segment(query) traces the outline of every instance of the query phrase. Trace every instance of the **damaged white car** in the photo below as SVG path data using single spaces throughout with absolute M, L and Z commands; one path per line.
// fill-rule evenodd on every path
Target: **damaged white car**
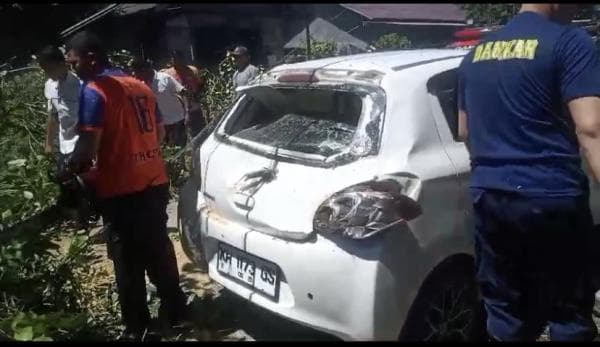
M 278 66 L 240 91 L 240 96 L 203 144 L 194 150 L 194 173 L 181 192 L 179 209 L 183 244 L 188 256 L 198 265 L 206 268 L 211 278 L 231 291 L 256 304 L 289 319 L 346 340 L 471 340 L 485 337 L 485 321 L 474 278 L 474 264 L 468 188 L 469 156 L 465 144 L 457 141 L 456 72 L 464 52 L 449 49 L 402 51 L 339 57 Z

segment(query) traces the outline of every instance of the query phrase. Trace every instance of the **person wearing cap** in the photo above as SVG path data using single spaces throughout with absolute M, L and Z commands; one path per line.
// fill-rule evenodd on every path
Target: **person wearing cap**
M 551 341 L 591 341 L 598 333 L 592 318 L 594 291 L 592 262 L 597 252 L 593 247 L 593 222 L 590 209 L 589 180 L 582 168 L 582 155 L 586 158 L 596 182 L 600 176 L 600 59 L 590 35 L 583 30 L 568 24 L 578 8 L 575 4 L 523 4 L 520 12 L 502 28 L 489 34 L 465 56 L 459 69 L 458 80 L 459 137 L 467 140 L 471 158 L 470 188 L 473 205 L 474 234 L 477 276 L 487 314 L 487 329 L 492 339 L 502 341 L 535 341 L 548 324 Z
M 247 48 L 243 46 L 237 46 L 232 52 L 235 62 L 237 69 L 234 73 L 233 78 L 233 83 L 234 89 L 248 84 L 250 80 L 257 76 L 259 71 L 257 67 L 251 64 L 250 63 L 250 56 L 249 52 Z

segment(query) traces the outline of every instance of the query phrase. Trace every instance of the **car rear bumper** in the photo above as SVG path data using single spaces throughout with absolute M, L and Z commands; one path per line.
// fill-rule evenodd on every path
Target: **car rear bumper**
M 346 340 L 396 340 L 415 291 L 409 291 L 410 286 L 398 285 L 388 261 L 400 263 L 399 255 L 390 253 L 384 238 L 358 241 L 344 239 L 334 240 L 318 235 L 309 241 L 301 242 L 289 241 L 248 229 L 224 219 L 204 206 L 200 208 L 199 221 L 192 232 L 196 234 L 191 238 L 197 240 L 192 247 L 201 247 L 208 264 L 209 276 L 229 290 L 258 305 L 298 323 Z M 280 269 L 281 279 L 277 301 L 217 271 L 217 255 L 219 242 L 276 264 Z M 378 259 L 387 258 L 386 264 Z

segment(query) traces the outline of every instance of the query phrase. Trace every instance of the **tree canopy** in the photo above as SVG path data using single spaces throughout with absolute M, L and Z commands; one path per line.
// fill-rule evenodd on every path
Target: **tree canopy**
M 461 5 L 466 12 L 468 18 L 473 20 L 473 24 L 486 26 L 495 25 L 503 25 L 519 11 L 521 4 L 514 4 L 506 3 L 502 4 L 482 3 L 470 3 Z M 593 18 L 594 14 L 593 7 L 594 4 L 582 4 L 579 11 L 576 16 L 576 19 Z

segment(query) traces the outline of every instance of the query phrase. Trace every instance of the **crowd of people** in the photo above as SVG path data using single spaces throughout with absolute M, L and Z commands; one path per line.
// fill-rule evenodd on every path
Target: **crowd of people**
M 589 202 L 589 181 L 581 166 L 580 147 L 588 163 L 593 177 L 600 179 L 600 61 L 590 36 L 584 31 L 568 25 L 577 7 L 573 4 L 524 4 L 520 13 L 502 28 L 492 33 L 466 55 L 459 69 L 459 134 L 468 144 L 472 162 L 471 191 L 475 224 L 475 249 L 478 280 L 487 313 L 487 328 L 492 340 L 513 341 L 536 339 L 548 322 L 552 340 L 591 340 L 598 334 L 592 319 L 595 289 L 590 261 L 596 253 L 590 248 L 593 226 Z M 84 32 L 74 36 L 67 45 L 66 57 L 57 47 L 48 47 L 39 53 L 39 64 L 49 77 L 44 89 L 49 111 L 46 151 L 51 151 L 53 138 L 57 133 L 59 141 L 58 170 L 78 174 L 96 166 L 97 173 L 94 186 L 99 197 L 104 222 L 109 225 L 108 249 L 114 262 L 123 319 L 127 335 L 138 340 L 151 325 L 145 297 L 145 271 L 157 288 L 161 302 L 160 319 L 170 327 L 185 320 L 186 310 L 173 248 L 166 231 L 168 192 L 168 179 L 160 149 L 163 137 L 168 144 L 182 146 L 205 126 L 201 97 L 204 82 L 195 67 L 188 65 L 180 52 L 172 52 L 172 67 L 157 72 L 150 60 L 136 59 L 133 64 L 133 77 L 109 66 L 104 46 L 95 35 Z M 238 66 L 232 81 L 236 87 L 244 85 L 257 74 L 246 48 L 239 45 L 233 52 Z
M 86 178 L 93 191 L 105 228 L 108 256 L 113 261 L 123 321 L 126 328 L 122 338 L 139 340 L 150 331 L 179 325 L 186 320 L 186 298 L 180 287 L 177 262 L 172 244 L 168 236 L 166 207 L 169 200 L 169 180 L 161 153 L 161 144 L 184 147 L 189 139 L 197 135 L 206 125 L 201 97 L 205 83 L 196 67 L 186 63 L 185 57 L 179 50 L 171 53 L 171 67 L 157 71 L 149 59 L 134 58 L 131 76 L 110 65 L 105 47 L 97 36 L 89 32 L 80 32 L 66 44 L 66 52 L 55 46 L 47 46 L 38 55 L 38 63 L 48 78 L 43 92 L 49 103 L 45 151 L 51 154 L 58 139 L 57 170 L 59 178 L 79 175 Z M 237 87 L 247 84 L 258 72 L 251 63 L 248 48 L 239 45 L 232 53 L 238 66 L 232 82 Z M 161 302 L 157 326 L 152 324 L 146 301 L 146 272 L 157 289 Z M 61 190 L 58 205 L 73 207 L 73 191 L 60 183 Z

